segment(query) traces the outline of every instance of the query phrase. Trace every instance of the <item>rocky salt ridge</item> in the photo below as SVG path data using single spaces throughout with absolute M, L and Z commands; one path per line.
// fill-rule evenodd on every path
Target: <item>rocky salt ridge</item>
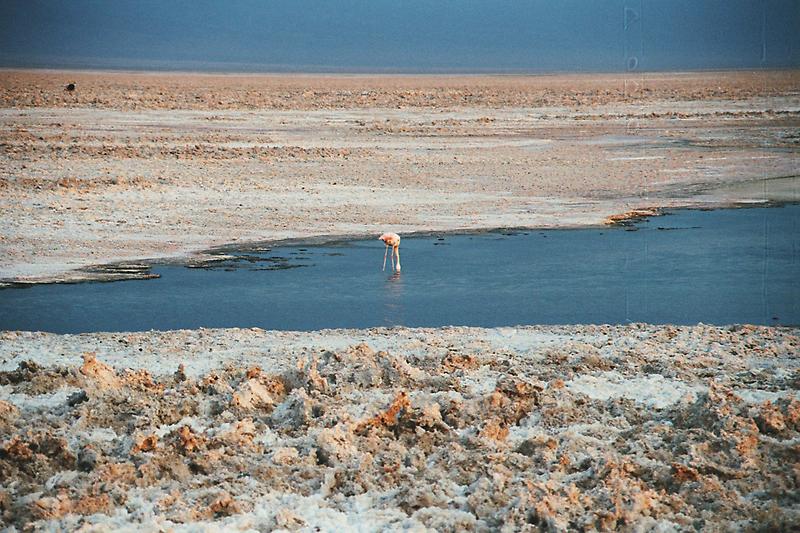
M 0 333 L 0 527 L 12 530 L 154 531 L 383 530 L 595 530 L 796 529 L 800 524 L 798 501 L 800 442 L 799 359 L 800 330 L 794 328 L 629 326 L 334 330 L 304 333 L 236 329 L 80 335 L 10 332 Z

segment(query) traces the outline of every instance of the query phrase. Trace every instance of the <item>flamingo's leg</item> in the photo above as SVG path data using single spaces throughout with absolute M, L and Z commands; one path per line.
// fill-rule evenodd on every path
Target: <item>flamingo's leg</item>
M 382 270 L 385 271 L 385 266 L 387 255 L 387 254 L 389 247 L 387 244 L 386 246 L 384 255 L 383 266 Z

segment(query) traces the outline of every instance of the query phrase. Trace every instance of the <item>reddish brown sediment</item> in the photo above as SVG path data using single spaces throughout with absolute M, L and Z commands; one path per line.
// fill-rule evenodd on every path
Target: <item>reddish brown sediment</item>
M 633 210 L 624 213 L 611 215 L 607 217 L 604 223 L 607 225 L 622 224 L 629 223 L 638 220 L 655 216 L 659 216 L 661 213 L 658 208 L 642 208 Z

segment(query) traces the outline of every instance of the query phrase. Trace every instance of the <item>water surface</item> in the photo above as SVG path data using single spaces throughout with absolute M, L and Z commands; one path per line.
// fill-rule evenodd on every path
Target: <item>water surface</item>
M 684 210 L 638 223 L 634 227 L 512 232 L 402 239 L 402 274 L 381 271 L 384 247 L 378 240 L 356 241 L 316 247 L 279 247 L 255 253 L 241 253 L 236 260 L 220 262 L 210 268 L 154 267 L 161 279 L 66 285 L 42 285 L 29 288 L 0 290 L 0 328 L 60 332 L 123 331 L 209 327 L 255 327 L 290 330 L 397 325 L 415 326 L 604 323 L 624 324 L 631 322 L 690 324 L 800 324 L 800 206 L 707 211 Z

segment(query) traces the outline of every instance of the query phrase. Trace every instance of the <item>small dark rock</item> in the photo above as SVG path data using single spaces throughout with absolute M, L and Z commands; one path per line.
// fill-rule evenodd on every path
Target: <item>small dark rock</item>
M 85 447 L 79 451 L 77 456 L 76 465 L 79 471 L 90 472 L 95 468 L 97 461 L 97 454 L 93 448 L 89 447 Z
M 72 407 L 84 402 L 88 401 L 88 396 L 85 390 L 81 390 L 71 394 L 67 399 L 67 404 Z
M 327 467 L 333 466 L 333 462 L 331 457 L 329 453 L 321 448 L 317 448 L 315 453 L 318 466 L 319 465 L 324 466 L 329 466 Z
M 75 91 L 76 87 L 74 83 L 70 83 L 65 86 L 65 90 L 68 92 L 72 92 Z
M 185 373 L 185 365 L 181 363 L 178 368 L 178 369 L 174 374 L 174 378 L 176 382 L 180 382 L 184 381 L 188 378 L 187 377 Z
M 525 440 L 517 447 L 516 452 L 529 457 L 533 456 L 541 447 L 540 445 L 530 440 Z
M 18 365 L 17 369 L 13 371 L 0 372 L 0 385 L 16 384 L 26 381 L 30 381 L 36 373 L 40 371 L 41 367 L 34 362 L 30 361 L 21 361 Z
M 206 463 L 202 461 L 191 461 L 188 466 L 191 473 L 195 475 L 202 474 L 207 474 L 209 470 Z
M 32 361 L 24 360 L 18 364 L 18 370 L 27 372 L 31 374 L 35 374 L 41 370 L 41 366 Z

